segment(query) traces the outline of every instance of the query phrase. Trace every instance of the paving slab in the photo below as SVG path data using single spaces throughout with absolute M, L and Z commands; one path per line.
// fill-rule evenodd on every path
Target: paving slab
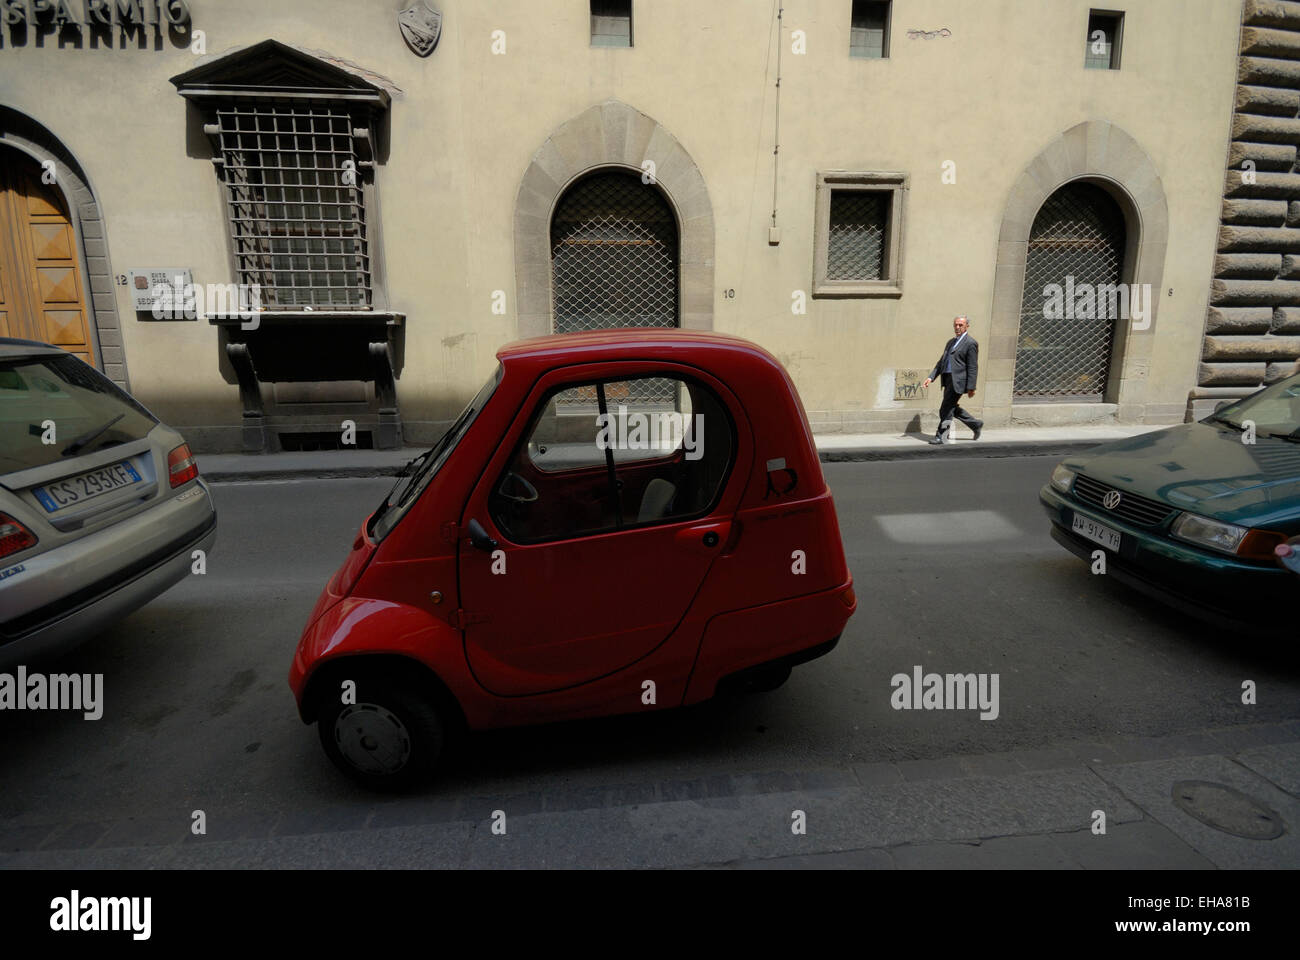
M 1123 764 L 1096 768 L 1097 775 L 1169 830 L 1195 851 L 1220 868 L 1231 869 L 1269 868 L 1294 869 L 1300 865 L 1300 838 L 1295 834 L 1300 825 L 1300 800 L 1278 788 L 1268 780 L 1226 757 L 1215 755 Z M 1186 781 L 1217 783 L 1244 793 L 1281 817 L 1286 832 L 1274 839 L 1251 839 L 1233 835 L 1201 822 L 1175 804 L 1172 793 L 1175 784 Z

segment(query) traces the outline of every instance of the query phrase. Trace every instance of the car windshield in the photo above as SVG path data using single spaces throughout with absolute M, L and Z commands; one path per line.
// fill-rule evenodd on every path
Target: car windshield
M 375 540 L 381 540 L 394 528 L 445 463 L 488 401 L 500 381 L 503 371 L 499 364 L 493 374 L 434 446 L 409 464 L 371 518 L 370 533 Z
M 158 422 L 148 411 L 100 373 L 70 354 L 0 359 L 0 475 L 35 468 L 144 438 Z
M 1253 424 L 1257 436 L 1275 436 L 1289 439 L 1300 435 L 1300 373 L 1267 387 L 1251 396 L 1225 407 L 1207 419 L 1240 430 L 1244 429 L 1248 422 Z

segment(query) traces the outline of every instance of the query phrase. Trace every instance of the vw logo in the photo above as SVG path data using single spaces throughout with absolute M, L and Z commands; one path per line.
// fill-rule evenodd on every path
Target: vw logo
M 1118 490 L 1111 490 L 1105 494 L 1102 504 L 1107 510 L 1113 510 L 1117 508 L 1121 501 L 1122 495 Z

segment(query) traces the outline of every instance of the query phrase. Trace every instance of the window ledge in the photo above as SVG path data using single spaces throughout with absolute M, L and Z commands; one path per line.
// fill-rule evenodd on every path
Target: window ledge
M 844 298 L 899 298 L 903 295 L 901 283 L 893 281 L 819 281 L 814 283 L 812 293 L 815 298 L 837 297 Z
M 401 326 L 406 318 L 404 313 L 380 310 L 266 310 L 250 314 L 237 312 L 211 315 L 207 318 L 210 324 L 221 326 L 241 326 L 257 321 L 259 326 L 280 326 L 348 323 L 374 325 Z

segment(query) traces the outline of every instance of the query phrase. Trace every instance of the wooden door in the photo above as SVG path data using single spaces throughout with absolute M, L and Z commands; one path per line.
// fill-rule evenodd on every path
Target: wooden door
M 10 149 L 0 151 L 0 335 L 43 341 L 61 347 L 91 365 L 96 365 L 83 291 L 74 230 L 61 195 L 54 185 L 41 183 L 42 169 L 36 162 Z

